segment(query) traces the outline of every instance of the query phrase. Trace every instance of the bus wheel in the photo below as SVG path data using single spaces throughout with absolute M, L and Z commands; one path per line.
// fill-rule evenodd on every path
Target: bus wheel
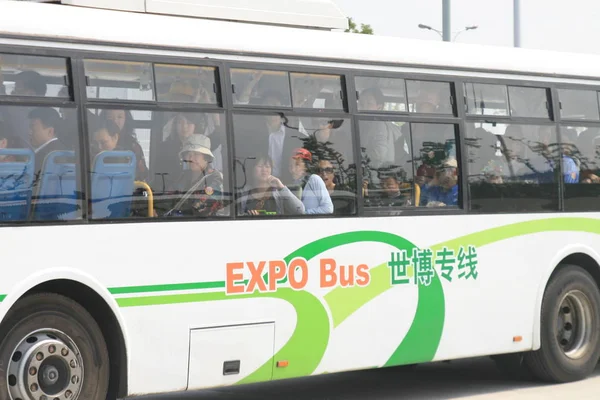
M 550 282 L 544 294 L 541 312 L 541 348 L 536 351 L 527 353 L 524 360 L 532 374 L 539 379 L 550 382 L 567 382 L 579 380 L 587 377 L 593 372 L 600 357 L 600 294 L 597 284 L 587 271 L 577 266 L 564 265 L 557 273 Z
M 15 400 L 64 399 L 73 400 L 105 400 L 108 392 L 109 366 L 108 350 L 98 325 L 91 315 L 77 303 L 61 295 L 44 293 L 29 296 L 18 302 L 8 314 L 0 330 L 0 397 Z

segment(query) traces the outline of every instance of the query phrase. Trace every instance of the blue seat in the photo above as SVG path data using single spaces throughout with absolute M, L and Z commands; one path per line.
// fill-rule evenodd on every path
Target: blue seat
M 136 159 L 135 154 L 131 151 L 106 151 L 98 154 L 95 158 L 93 165 L 91 176 L 91 215 L 92 219 L 106 219 L 125 218 L 129 216 L 131 211 L 131 206 L 134 190 L 134 186 L 136 167 Z
M 77 159 L 74 151 L 53 151 L 45 159 L 42 171 L 40 175 L 38 189 L 33 201 L 33 213 L 32 218 L 35 220 L 73 220 L 81 217 L 81 200 L 77 190 Z
M 0 158 L 11 157 L 16 161 L 0 162 L 0 221 L 19 221 L 28 219 L 30 209 L 34 176 L 35 154 L 29 149 L 0 149 Z

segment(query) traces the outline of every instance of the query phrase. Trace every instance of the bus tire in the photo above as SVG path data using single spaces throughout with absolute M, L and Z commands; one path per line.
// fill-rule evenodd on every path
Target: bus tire
M 103 335 L 94 318 L 78 303 L 61 295 L 50 293 L 41 293 L 28 296 L 19 301 L 8 313 L 0 329 L 0 398 L 7 398 L 29 400 L 44 398 L 67 398 L 71 400 L 106 400 L 109 380 L 109 354 Z
M 543 381 L 555 383 L 571 382 L 587 378 L 594 370 L 600 357 L 600 292 L 596 283 L 590 274 L 581 267 L 573 265 L 562 265 L 547 287 L 542 301 L 540 333 L 541 345 L 540 349 L 525 354 L 524 362 L 535 377 Z

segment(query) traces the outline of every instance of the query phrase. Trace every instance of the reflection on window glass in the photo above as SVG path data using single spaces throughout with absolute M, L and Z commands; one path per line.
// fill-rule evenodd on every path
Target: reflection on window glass
M 323 116 L 315 117 L 288 117 L 282 114 L 250 115 L 234 115 L 235 163 L 236 190 L 240 199 L 237 209 L 239 215 L 281 215 L 320 214 L 353 215 L 356 211 L 356 167 L 353 161 L 351 128 L 349 119 L 334 119 Z
M 210 67 L 204 67 L 177 65 L 154 64 L 158 102 L 171 102 L 213 104 L 217 104 L 217 87 L 216 68 Z
M 548 101 L 548 93 L 547 89 L 509 86 L 508 90 L 510 99 L 511 115 L 514 117 L 525 117 L 546 118 L 550 118 L 550 104 Z
M 68 88 L 67 67 L 66 59 L 62 58 L 31 56 L 8 54 L 0 54 L 0 95 L 32 96 L 39 97 L 70 97 Z
M 407 112 L 406 95 L 406 89 L 404 79 L 368 77 L 356 77 L 355 82 L 357 93 L 359 111 L 384 111 Z
M 95 114 L 94 122 L 90 123 L 90 154 L 92 177 L 91 187 L 92 199 L 92 219 L 108 219 L 162 217 L 220 217 L 229 215 L 228 206 L 231 202 L 228 192 L 226 173 L 226 141 L 223 115 L 216 113 L 190 113 L 112 110 L 89 110 Z M 139 131 L 147 133 L 148 147 L 155 149 L 148 161 L 143 150 Z
M 338 109 L 343 109 L 342 88 L 342 80 L 340 76 L 334 75 L 292 73 L 291 77 L 294 108 L 301 108 Z
M 514 212 L 537 211 L 552 211 L 558 208 L 558 185 L 556 177 L 560 170 L 559 166 L 561 150 L 557 140 L 556 129 L 552 126 L 482 123 L 473 123 L 468 125 L 466 142 L 468 151 L 471 209 L 482 211 L 499 211 Z M 572 175 L 575 170 L 574 160 L 569 156 L 563 154 L 564 170 L 564 182 L 569 183 L 574 179 Z
M 361 121 L 359 125 L 361 138 L 363 174 L 363 192 L 366 207 L 413 206 L 457 206 L 459 189 L 458 184 L 458 168 L 455 146 L 456 141 L 455 126 L 447 124 L 406 123 L 387 121 Z
M 87 84 L 87 97 L 91 99 L 115 99 L 128 100 L 149 101 L 154 100 L 153 82 L 152 73 L 152 66 L 148 63 L 121 61 L 100 60 L 84 60 L 84 65 Z
M 450 84 L 445 82 L 412 81 L 408 80 L 406 83 L 408 92 L 409 108 L 411 112 L 424 113 L 447 114 L 453 114 L 452 97 Z
M 0 222 L 25 220 L 29 219 L 38 221 L 53 220 L 73 220 L 82 218 L 82 208 L 80 182 L 80 169 L 78 151 L 78 138 L 77 119 L 70 117 L 76 113 L 65 112 L 64 119 L 56 109 L 48 107 L 26 107 L 0 106 Z M 27 132 L 23 131 L 27 125 Z
M 600 119 L 598 105 L 598 99 L 596 91 L 586 90 L 573 90 L 559 89 L 558 91 L 560 108 L 561 108 L 561 119 L 571 119 L 575 120 L 579 119 L 586 120 L 596 120 Z
M 243 69 L 231 69 L 231 78 L 233 89 L 233 100 L 235 105 L 253 105 L 262 106 L 291 107 L 291 101 L 289 76 L 288 72 L 278 71 Z
M 579 126 L 561 126 L 562 153 L 565 157 L 563 168 L 567 174 L 571 173 L 570 185 L 564 185 L 564 194 L 565 210 L 570 211 L 596 211 L 600 210 L 598 199 L 600 195 L 600 128 Z M 573 168 L 573 164 L 567 158 L 572 159 L 577 168 Z
M 467 101 L 467 114 L 480 115 L 485 115 L 508 116 L 508 103 L 507 90 L 506 86 L 501 85 L 470 83 L 465 83 L 464 88 Z

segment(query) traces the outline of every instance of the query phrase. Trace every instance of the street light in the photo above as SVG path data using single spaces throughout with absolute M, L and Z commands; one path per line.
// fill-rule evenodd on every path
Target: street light
M 443 33 L 440 31 L 431 27 L 431 26 L 426 25 L 422 24 L 420 24 L 417 26 L 421 29 L 431 30 L 437 33 L 443 38 Z
M 478 28 L 478 26 L 474 25 L 475 26 L 470 26 L 464 27 L 466 28 L 462 30 L 458 32 L 457 32 L 453 39 L 454 42 L 458 36 L 462 33 L 466 31 L 473 30 L 474 30 Z
M 457 32 L 453 32 L 455 33 L 453 40 L 454 42 L 458 36 L 465 31 L 474 30 L 478 28 L 478 26 L 474 25 L 472 26 L 468 26 L 464 28 L 464 29 Z M 428 30 L 430 30 L 435 32 L 443 38 L 443 34 L 442 32 L 427 25 L 422 24 L 418 24 L 418 28 Z

